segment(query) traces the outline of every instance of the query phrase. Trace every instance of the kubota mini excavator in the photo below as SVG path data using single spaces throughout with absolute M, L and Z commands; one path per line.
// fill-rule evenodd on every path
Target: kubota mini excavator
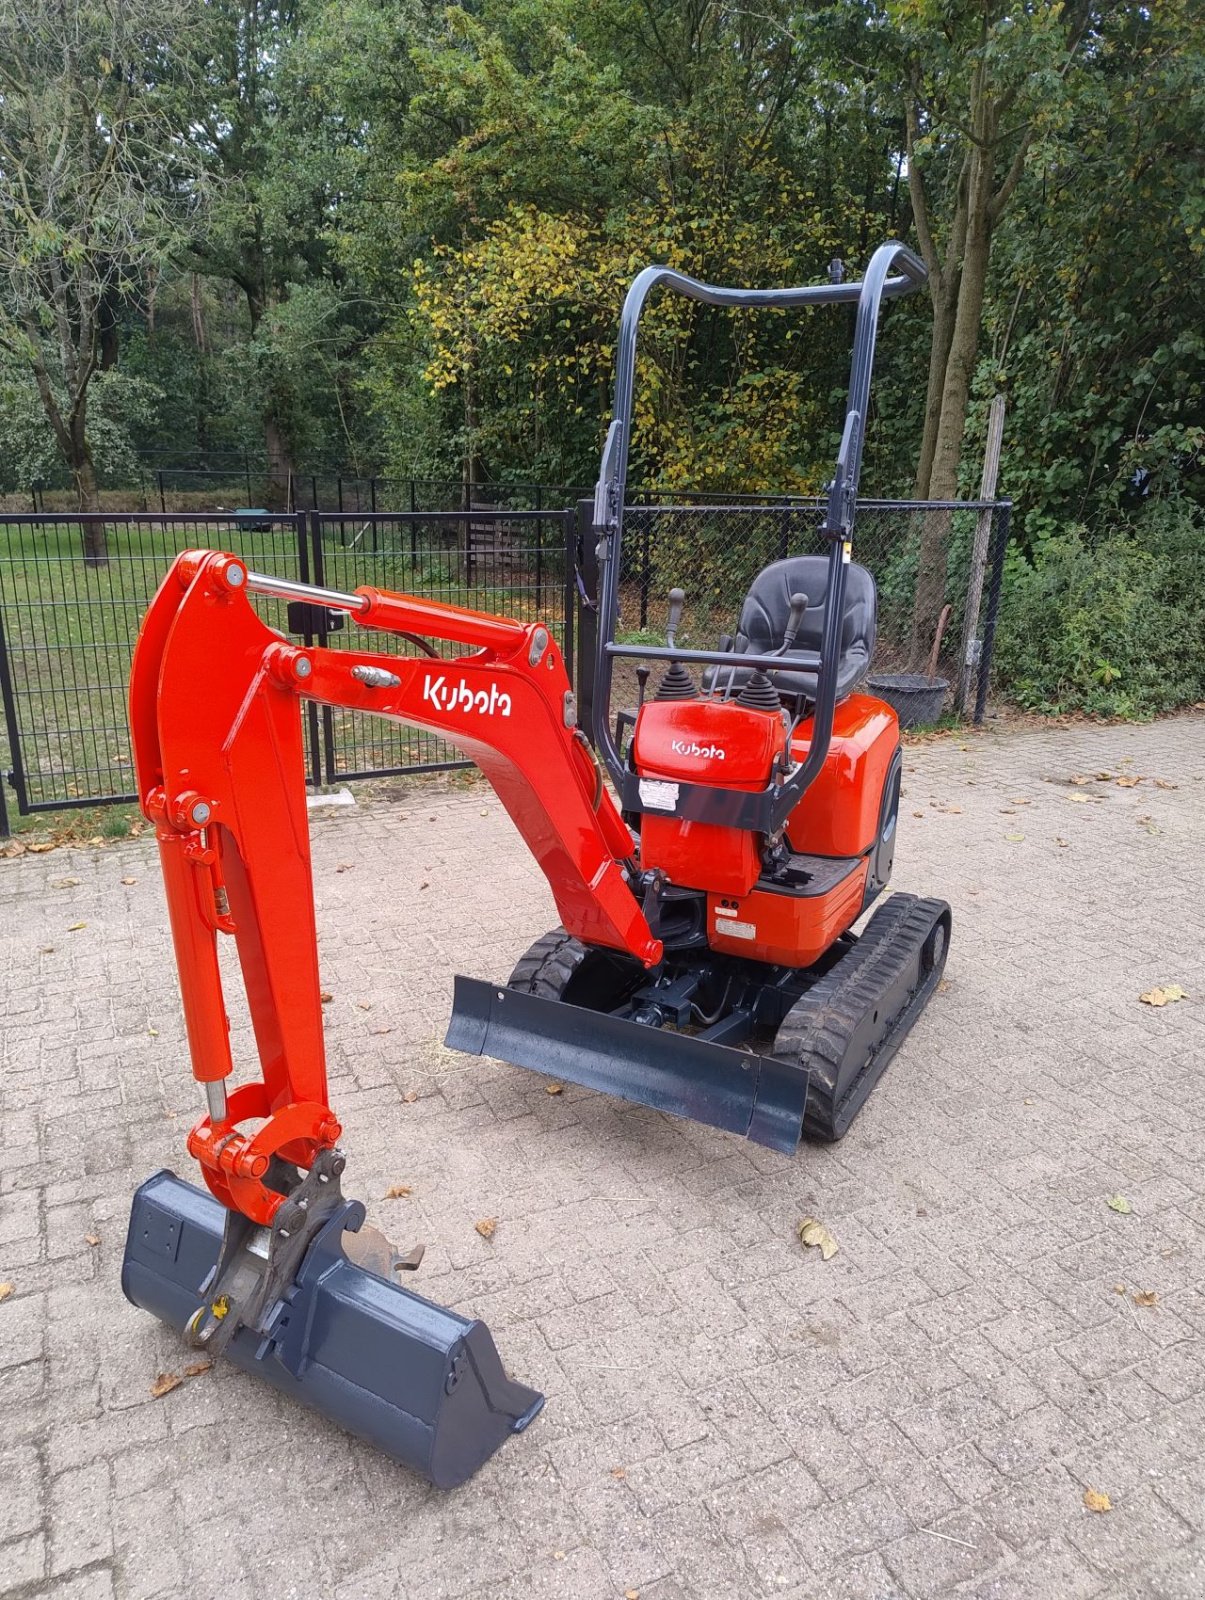
M 506 1377 L 487 1329 L 413 1295 L 394 1279 L 400 1259 L 341 1192 L 340 1122 L 328 1103 L 304 782 L 301 702 L 356 709 L 438 732 L 475 762 L 493 786 L 548 880 L 562 923 L 522 957 L 505 987 L 458 977 L 449 1042 L 794 1151 L 802 1133 L 832 1140 L 842 1135 L 940 979 L 951 918 L 945 903 L 897 894 L 880 906 L 859 938 L 850 929 L 885 887 L 893 861 L 901 766 L 897 720 L 889 707 L 855 692 L 875 643 L 875 584 L 850 558 L 855 501 L 880 301 L 923 283 L 923 264 L 894 242 L 877 250 L 862 282 L 766 291 L 715 288 L 658 267 L 634 280 L 621 321 L 616 403 L 594 507 L 600 576 L 591 738 L 586 738 L 559 648 L 547 629 L 367 586 L 347 594 L 257 574 L 232 554 L 197 549 L 179 556 L 146 614 L 133 661 L 130 707 L 139 794 L 159 841 L 194 1074 L 205 1087 L 207 1111 L 187 1137 L 207 1191 L 161 1171 L 135 1195 L 123 1272 L 125 1293 L 213 1353 L 223 1352 L 445 1486 L 460 1482 L 540 1409 L 542 1396 Z M 666 646 L 617 643 L 625 491 L 639 315 L 657 285 L 720 306 L 857 305 L 852 372 L 844 432 L 821 530 L 828 554 L 787 556 L 753 581 L 734 637 L 713 651 L 678 648 L 681 594 L 672 593 Z M 256 594 L 345 613 L 368 632 L 365 650 L 296 646 L 264 624 L 251 603 Z M 217 954 L 218 934 L 235 937 L 262 1075 L 230 1089 L 233 1062 Z M 610 710 L 613 663 L 622 658 L 666 663 L 655 694 L 625 716 L 632 735 L 622 750 Z M 467 647 L 454 657 L 436 656 L 429 639 Z M 392 650 L 370 648 L 373 632 L 391 637 Z

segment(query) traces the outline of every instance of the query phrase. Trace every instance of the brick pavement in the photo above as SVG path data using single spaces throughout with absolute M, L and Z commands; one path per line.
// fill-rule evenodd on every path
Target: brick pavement
M 510 1371 L 548 1393 L 546 1412 L 461 1491 L 442 1495 L 240 1373 L 219 1368 L 153 1400 L 155 1374 L 184 1365 L 175 1337 L 121 1299 L 118 1276 L 130 1191 L 163 1163 L 190 1174 L 181 1142 L 199 1099 L 187 1070 L 157 866 L 149 841 L 0 861 L 0 969 L 5 974 L 0 1169 L 0 1277 L 15 1287 L 0 1309 L 0 1594 L 67 1597 L 373 1595 L 432 1600 L 719 1600 L 962 1596 L 985 1600 L 1184 1600 L 1205 1595 L 1205 910 L 1205 720 L 1196 716 L 1145 727 L 1055 729 L 949 740 L 910 750 L 895 887 L 948 897 L 956 924 L 946 983 L 845 1142 L 791 1159 L 571 1087 L 553 1099 L 536 1076 L 441 1049 L 453 970 L 501 977 L 553 917 L 547 891 L 490 792 L 410 789 L 402 800 L 315 819 L 315 854 L 333 1099 L 345 1123 L 349 1189 L 400 1244 L 427 1241 L 418 1287 L 432 1298 L 487 1318 Z M 793 1225 L 808 1211 L 825 1219 L 841 1243 L 830 1263 L 799 1247 Z M 1180 982 L 1191 998 L 1155 1011 L 1136 997 L 1160 981 Z M 1143 777 L 1137 786 L 1064 780 L 1100 770 Z M 1107 1515 L 1083 1508 L 1085 1486 L 1112 1497 Z M 411 1199 L 379 1199 L 397 1181 L 414 1186 Z M 492 1241 L 473 1231 L 485 1215 L 500 1219 Z M 1143 1307 L 1115 1285 L 1158 1295 Z

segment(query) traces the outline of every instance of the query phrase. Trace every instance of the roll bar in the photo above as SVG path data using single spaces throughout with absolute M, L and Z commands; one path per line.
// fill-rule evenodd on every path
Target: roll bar
M 819 655 L 793 656 L 793 665 L 818 672 L 813 732 L 807 757 L 779 783 L 772 782 L 760 795 L 680 784 L 676 815 L 711 820 L 766 833 L 777 831 L 821 769 L 829 749 L 836 698 L 836 669 L 840 651 L 846 564 L 849 558 L 881 301 L 912 292 L 927 280 L 925 264 L 906 246 L 893 240 L 876 249 L 861 281 L 766 289 L 727 288 L 707 284 L 665 266 L 647 266 L 634 280 L 624 301 L 619 332 L 614 415 L 605 441 L 594 503 L 594 528 L 598 537 L 599 611 L 593 738 L 621 795 L 623 810 L 643 811 L 638 784 L 625 767 L 611 731 L 610 705 L 613 664 L 616 657 L 706 662 L 718 656 L 725 666 L 770 669 L 782 666 L 782 658 L 761 653 L 693 651 L 616 643 L 623 523 L 631 438 L 637 344 L 640 319 L 651 292 L 661 286 L 704 304 L 737 308 L 788 307 L 854 303 L 857 309 L 845 421 L 823 527 L 831 542 L 825 619 Z

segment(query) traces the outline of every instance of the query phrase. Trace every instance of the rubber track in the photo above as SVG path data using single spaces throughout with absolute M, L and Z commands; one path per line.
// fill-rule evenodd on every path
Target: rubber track
M 878 910 L 856 945 L 797 1001 L 780 1026 L 772 1053 L 803 1066 L 811 1072 L 803 1129 L 804 1135 L 829 1142 L 841 1137 L 869 1088 L 888 1064 L 904 1033 L 894 1036 L 895 1027 L 925 986 L 935 987 L 945 953 L 935 974 L 918 971 L 924 943 L 948 908 L 944 901 L 897 893 Z M 851 1077 L 845 1055 L 858 1027 L 910 965 L 917 968 L 917 979 L 891 1027 Z M 841 1113 L 870 1073 L 871 1079 L 846 1118 Z
M 538 939 L 520 959 L 508 980 L 508 987 L 545 998 L 560 999 L 569 983 L 590 951 L 576 938 L 559 926 Z

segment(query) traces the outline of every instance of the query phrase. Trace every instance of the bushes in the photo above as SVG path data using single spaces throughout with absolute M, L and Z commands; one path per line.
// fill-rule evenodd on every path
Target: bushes
M 1079 528 L 1043 541 L 1032 562 L 1017 552 L 1010 555 L 1003 591 L 995 664 L 998 687 L 1026 708 L 1043 712 L 1080 711 L 1101 715 L 1140 718 L 1205 699 L 1205 514 L 1186 501 L 1170 501 L 1149 506 L 1137 520 L 1092 538 Z

